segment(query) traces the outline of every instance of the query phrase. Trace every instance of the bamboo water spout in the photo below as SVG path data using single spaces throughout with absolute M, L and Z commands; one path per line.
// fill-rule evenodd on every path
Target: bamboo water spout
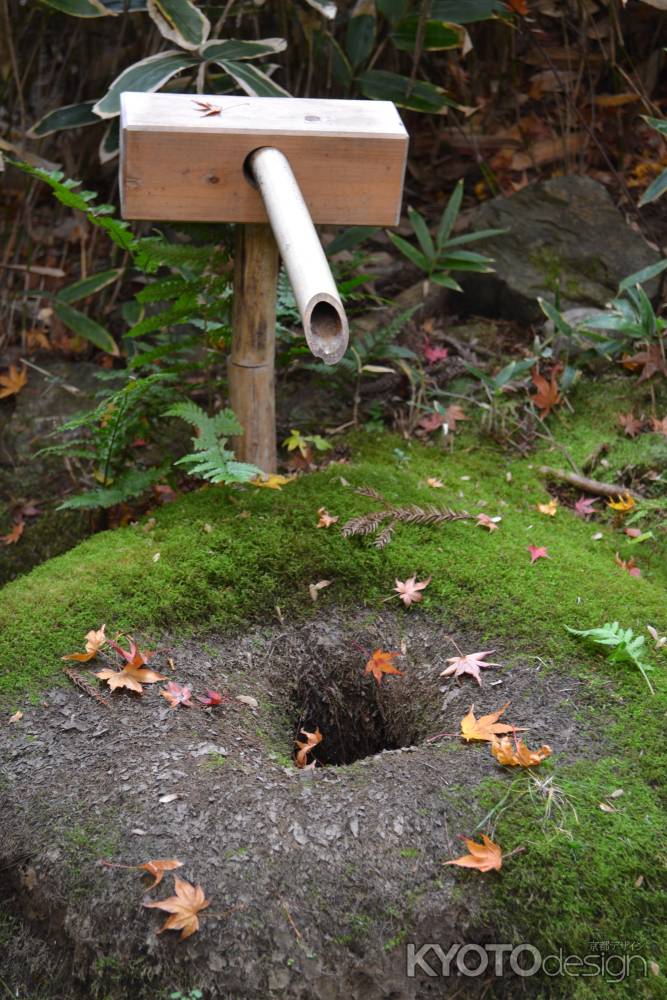
M 313 354 L 329 365 L 337 363 L 345 353 L 349 336 L 348 321 L 326 257 L 315 229 L 308 209 L 287 157 L 276 148 L 264 147 L 253 152 L 247 160 L 248 172 L 260 191 L 271 227 L 289 278 L 302 321 L 306 340 Z

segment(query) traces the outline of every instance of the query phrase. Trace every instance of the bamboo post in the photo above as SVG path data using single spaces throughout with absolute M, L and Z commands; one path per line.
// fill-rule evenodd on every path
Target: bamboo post
M 257 465 L 264 473 L 275 473 L 277 465 L 275 426 L 275 388 L 274 384 L 276 299 L 279 262 L 278 251 L 270 226 L 266 224 L 237 224 L 234 272 L 234 289 L 232 323 L 232 344 L 229 365 L 230 404 L 244 431 L 242 436 L 234 440 L 234 450 L 239 460 Z

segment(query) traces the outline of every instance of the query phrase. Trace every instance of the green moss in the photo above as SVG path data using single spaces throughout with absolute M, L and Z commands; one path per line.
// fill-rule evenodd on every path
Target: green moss
M 399 442 L 411 461 L 397 466 L 393 454 L 397 439 L 359 434 L 350 441 L 354 462 L 342 468 L 335 465 L 290 484 L 282 490 L 204 488 L 156 512 L 154 529 L 132 526 L 101 533 L 7 586 L 0 595 L 0 690 L 6 694 L 38 689 L 59 673 L 61 655 L 82 648 L 84 633 L 104 622 L 112 629 L 141 633 L 144 642 L 158 639 L 163 629 L 171 632 L 230 628 L 250 618 L 272 618 L 277 604 L 284 615 L 309 613 L 308 582 L 334 580 L 317 604 L 367 601 L 372 605 L 391 594 L 395 579 L 415 573 L 433 576 L 422 607 L 436 614 L 454 615 L 491 639 L 503 634 L 547 657 L 576 650 L 563 625 L 588 626 L 621 616 L 623 623 L 643 632 L 646 622 L 664 623 L 665 561 L 658 545 L 650 542 L 634 552 L 645 575 L 638 581 L 616 567 L 612 559 L 624 537 L 611 529 L 608 516 L 592 526 L 563 508 L 553 520 L 536 513 L 535 504 L 548 498 L 547 487 L 536 471 L 541 463 L 562 464 L 559 448 L 549 445 L 529 459 L 513 459 L 469 433 L 454 452 Z M 317 508 L 323 505 L 342 519 L 374 508 L 374 503 L 341 484 L 341 471 L 352 485 L 372 484 L 395 503 L 439 503 L 503 516 L 501 530 L 490 534 L 465 521 L 437 528 L 400 526 L 391 544 L 380 553 L 366 540 L 342 538 L 337 528 L 316 530 Z M 604 391 L 574 398 L 576 413 L 559 415 L 552 425 L 556 440 L 564 439 L 576 461 L 617 430 Z M 527 545 L 547 545 L 551 558 L 530 566 Z M 426 487 L 427 476 L 439 476 L 447 486 L 437 492 Z M 603 533 L 602 542 L 591 539 L 598 527 Z M 617 392 L 612 403 L 616 413 L 622 396 Z

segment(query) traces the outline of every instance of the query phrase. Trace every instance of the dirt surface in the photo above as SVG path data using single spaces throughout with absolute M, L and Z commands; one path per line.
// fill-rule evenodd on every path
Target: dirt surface
M 461 979 L 425 980 L 406 978 L 406 942 L 485 942 L 493 932 L 483 919 L 478 876 L 441 865 L 462 852 L 458 835 L 471 835 L 486 812 L 474 792 L 484 779 L 498 780 L 498 799 L 509 779 L 482 744 L 464 745 L 454 734 L 433 745 L 425 740 L 437 732 L 457 734 L 460 720 L 473 702 L 478 715 L 511 700 L 508 721 L 530 727 L 568 761 L 601 752 L 575 720 L 586 700 L 575 678 L 547 671 L 537 658 L 518 659 L 499 647 L 492 658 L 504 666 L 485 672 L 483 687 L 438 676 L 457 643 L 466 653 L 480 648 L 478 637 L 454 633 L 420 613 L 366 612 L 329 612 L 302 625 L 274 624 L 226 639 L 214 638 L 159 650 L 151 665 L 179 683 L 226 692 L 233 700 L 218 708 L 169 708 L 155 684 L 142 697 L 118 691 L 107 709 L 72 685 L 50 690 L 15 723 L 0 728 L 0 805 L 4 828 L 0 857 L 0 945 L 0 976 L 19 999 L 161 997 L 174 989 L 201 988 L 209 998 L 410 998 L 460 995 Z M 177 858 L 185 864 L 179 875 L 203 887 L 212 904 L 202 915 L 200 931 L 183 943 L 173 931 L 155 936 L 166 914 L 142 908 L 143 891 L 138 872 L 99 866 L 99 858 L 132 865 L 156 858 Z M 291 760 L 296 732 L 319 725 L 324 734 L 319 760 L 329 762 L 312 770 L 296 770 Z M 362 671 L 368 653 L 377 648 L 404 651 L 398 662 L 406 675 L 385 678 L 380 688 Z M 480 996 L 490 983 L 475 978 L 464 980 L 465 997 Z M 169 874 L 149 898 L 162 900 L 173 892 Z M 257 709 L 235 700 L 238 694 L 256 698 Z

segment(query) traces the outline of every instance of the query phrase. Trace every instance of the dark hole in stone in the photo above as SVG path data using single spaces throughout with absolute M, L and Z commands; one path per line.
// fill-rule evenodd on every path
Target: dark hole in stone
M 313 733 L 317 727 L 324 737 L 308 758 L 324 765 L 348 765 L 361 758 L 415 744 L 425 737 L 422 699 L 409 696 L 405 677 L 385 677 L 379 687 L 371 675 L 363 673 L 367 658 L 361 652 L 345 660 L 344 654 L 335 664 L 317 659 L 302 668 L 296 679 L 294 739 L 304 741 L 301 729 Z

